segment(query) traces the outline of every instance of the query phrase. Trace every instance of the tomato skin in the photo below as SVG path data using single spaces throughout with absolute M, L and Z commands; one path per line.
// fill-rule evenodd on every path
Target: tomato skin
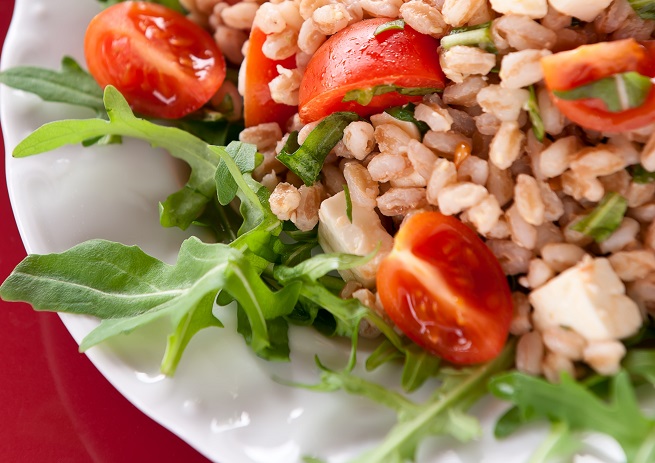
M 380 112 L 388 107 L 402 105 L 412 101 L 421 101 L 421 96 L 406 96 L 393 92 L 377 96 L 365 107 L 355 102 L 342 102 L 344 95 L 350 90 L 370 88 L 382 84 L 393 84 L 403 87 L 427 87 L 443 89 L 445 85 L 445 77 L 441 69 L 437 49 L 440 43 L 436 39 L 419 33 L 407 25 L 401 30 L 390 30 L 374 36 L 374 32 L 381 25 L 392 20 L 388 18 L 375 18 L 361 21 L 345 28 L 329 38 L 317 51 L 310 60 L 302 80 L 299 93 L 299 116 L 304 123 L 312 122 L 337 111 L 353 111 L 362 116 L 367 116 Z
M 263 54 L 262 47 L 266 39 L 266 34 L 258 28 L 254 27 L 251 31 L 245 63 L 244 119 L 246 127 L 271 122 L 277 122 L 284 131 L 288 119 L 297 112 L 297 107 L 276 102 L 272 99 L 268 84 L 273 78 L 278 77 L 277 64 L 287 69 L 291 69 L 296 67 L 295 55 L 280 61 L 270 59 Z
M 565 91 L 604 78 L 620 73 L 635 71 L 649 77 L 655 77 L 655 42 L 649 41 L 640 43 L 631 38 L 612 42 L 605 42 L 581 46 L 573 50 L 558 53 L 542 58 L 541 62 L 546 86 L 551 92 L 551 98 L 562 113 L 575 123 L 589 129 L 607 132 L 618 132 L 634 130 L 655 122 L 655 86 L 650 92 L 643 106 L 619 112 L 608 111 L 602 101 L 594 98 L 574 101 L 563 100 L 553 95 L 552 90 Z
M 222 84 L 226 73 L 224 57 L 210 34 L 182 15 L 158 4 L 142 2 L 122 2 L 107 8 L 92 19 L 86 31 L 84 47 L 89 71 L 101 86 L 113 85 L 122 93 L 136 112 L 148 116 L 173 119 L 182 117 L 198 109 L 208 102 Z
M 385 311 L 397 326 L 414 342 L 429 352 L 455 364 L 473 364 L 491 360 L 500 353 L 507 339 L 513 311 L 510 289 L 499 262 L 479 237 L 469 228 L 456 218 L 436 212 L 422 212 L 409 217 L 396 235 L 393 250 L 381 263 L 377 276 L 377 290 Z

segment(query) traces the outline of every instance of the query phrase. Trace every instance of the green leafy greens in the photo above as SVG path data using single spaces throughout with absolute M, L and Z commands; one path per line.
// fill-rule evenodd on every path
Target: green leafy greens
M 348 91 L 345 95 L 342 100 L 344 102 L 354 101 L 360 105 L 365 106 L 371 103 L 372 99 L 376 96 L 382 95 L 387 93 L 396 92 L 402 95 L 413 96 L 421 96 L 441 92 L 443 89 L 428 87 L 404 87 L 393 84 L 381 84 L 370 88 L 356 89 Z
M 642 75 L 636 72 L 625 72 L 608 77 L 568 90 L 554 90 L 552 93 L 560 99 L 572 101 L 592 98 L 596 98 L 602 100 L 610 112 L 619 112 L 639 107 L 644 104 L 649 95 L 653 84 L 650 78 Z
M 615 192 L 609 192 L 605 196 L 592 212 L 582 219 L 572 225 L 571 229 L 592 237 L 597 242 L 601 242 L 607 239 L 620 226 L 627 209 L 627 200 L 622 196 Z

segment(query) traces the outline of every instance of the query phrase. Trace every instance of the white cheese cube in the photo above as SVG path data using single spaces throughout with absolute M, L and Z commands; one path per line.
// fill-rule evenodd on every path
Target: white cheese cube
M 608 7 L 612 0 L 548 0 L 551 6 L 556 10 L 565 15 L 572 16 L 586 22 L 592 22 L 604 9 Z
M 625 295 L 625 287 L 612 268 L 608 260 L 604 258 L 593 259 L 587 255 L 580 263 L 562 273 L 531 293 L 529 299 L 534 309 L 533 318 L 535 325 L 542 330 L 554 326 L 563 326 L 572 329 L 590 341 L 601 340 L 621 339 L 636 333 L 642 324 L 642 316 L 636 303 Z
M 547 0 L 491 0 L 490 2 L 493 10 L 503 14 L 512 14 L 528 16 L 533 19 L 539 19 L 546 16 L 548 9 L 548 4 Z
M 384 228 L 377 213 L 372 209 L 363 207 L 355 203 L 352 204 L 352 224 L 347 216 L 345 193 L 341 192 L 323 201 L 319 210 L 319 243 L 325 252 L 338 252 L 359 255 L 365 255 L 373 251 L 380 244 L 379 251 L 371 261 L 364 265 L 353 269 L 340 272 L 345 280 L 356 280 L 365 287 L 370 288 L 374 287 L 377 269 L 381 260 L 390 252 L 393 246 L 393 238 Z

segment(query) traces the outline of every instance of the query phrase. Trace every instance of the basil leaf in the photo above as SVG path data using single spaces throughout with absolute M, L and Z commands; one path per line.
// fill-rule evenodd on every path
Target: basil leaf
M 632 179 L 635 183 L 642 184 L 652 183 L 655 179 L 655 172 L 647 171 L 641 164 L 633 165 L 628 169 L 632 177 Z
M 655 1 L 651 0 L 628 0 L 628 2 L 633 9 L 641 19 L 651 20 L 655 19 Z
M 652 85 L 651 79 L 636 72 L 626 72 L 617 74 L 613 76 L 604 78 L 569 90 L 554 90 L 553 93 L 558 98 L 569 101 L 573 101 L 592 98 L 596 98 L 602 100 L 605 104 L 609 112 L 619 112 L 639 107 L 644 104 L 650 93 Z
M 478 47 L 486 51 L 493 53 L 497 53 L 498 51 L 495 45 L 491 31 L 491 21 L 483 24 L 467 27 L 455 28 L 447 35 L 441 38 L 440 44 L 443 49 L 447 50 L 455 46 L 469 46 Z
M 358 114 L 351 112 L 336 112 L 325 118 L 313 129 L 302 145 L 294 150 L 298 146 L 297 139 L 297 134 L 291 134 L 282 150 L 276 158 L 302 179 L 306 186 L 311 186 L 316 182 L 326 157 L 343 136 L 343 132 L 348 124 L 359 119 Z
M 60 71 L 29 66 L 10 68 L 0 73 L 0 82 L 13 88 L 33 93 L 45 101 L 63 103 L 90 108 L 94 110 L 99 114 L 104 113 L 105 108 L 103 102 L 103 91 L 92 76 L 88 73 L 71 57 L 63 57 Z
M 414 123 L 419 130 L 422 136 L 429 131 L 429 126 L 425 122 L 417 120 L 414 116 L 414 112 L 415 106 L 413 103 L 409 103 L 404 106 L 399 106 L 386 109 L 385 112 L 398 119 L 402 121 Z
M 527 109 L 530 121 L 531 121 L 533 132 L 538 141 L 543 142 L 545 135 L 545 130 L 542 118 L 541 117 L 536 95 L 535 87 L 532 84 L 529 88 L 530 96 L 527 103 Z
M 404 19 L 398 19 L 396 20 L 390 21 L 379 26 L 374 32 L 374 37 L 384 32 L 394 30 L 404 30 L 405 24 Z
M 627 200 L 619 194 L 615 192 L 609 192 L 605 196 L 589 215 L 572 225 L 571 229 L 582 233 L 593 238 L 597 242 L 601 242 L 607 239 L 620 226 L 627 209 Z
M 354 101 L 363 106 L 368 105 L 374 97 L 380 95 L 392 92 L 396 92 L 402 95 L 413 96 L 420 96 L 440 92 L 443 90 L 439 88 L 425 87 L 405 87 L 397 86 L 394 84 L 381 84 L 370 88 L 358 89 L 351 90 L 346 93 L 342 100 L 344 102 Z

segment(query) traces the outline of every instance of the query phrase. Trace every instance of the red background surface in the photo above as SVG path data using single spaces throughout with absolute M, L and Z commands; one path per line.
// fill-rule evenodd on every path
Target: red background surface
M 77 352 L 77 346 L 56 314 L 36 313 L 26 304 L 0 302 L 0 462 L 62 462 L 71 463 L 102 462 L 179 462 L 192 463 L 208 461 L 185 443 L 141 413 L 118 393 L 93 366 L 85 356 Z M 4 143 L 0 133 L 0 156 L 2 168 L 0 175 L 0 281 L 3 281 L 25 254 L 12 214 L 5 182 Z M 14 0 L 0 0 L 0 47 L 3 43 L 13 10 Z

